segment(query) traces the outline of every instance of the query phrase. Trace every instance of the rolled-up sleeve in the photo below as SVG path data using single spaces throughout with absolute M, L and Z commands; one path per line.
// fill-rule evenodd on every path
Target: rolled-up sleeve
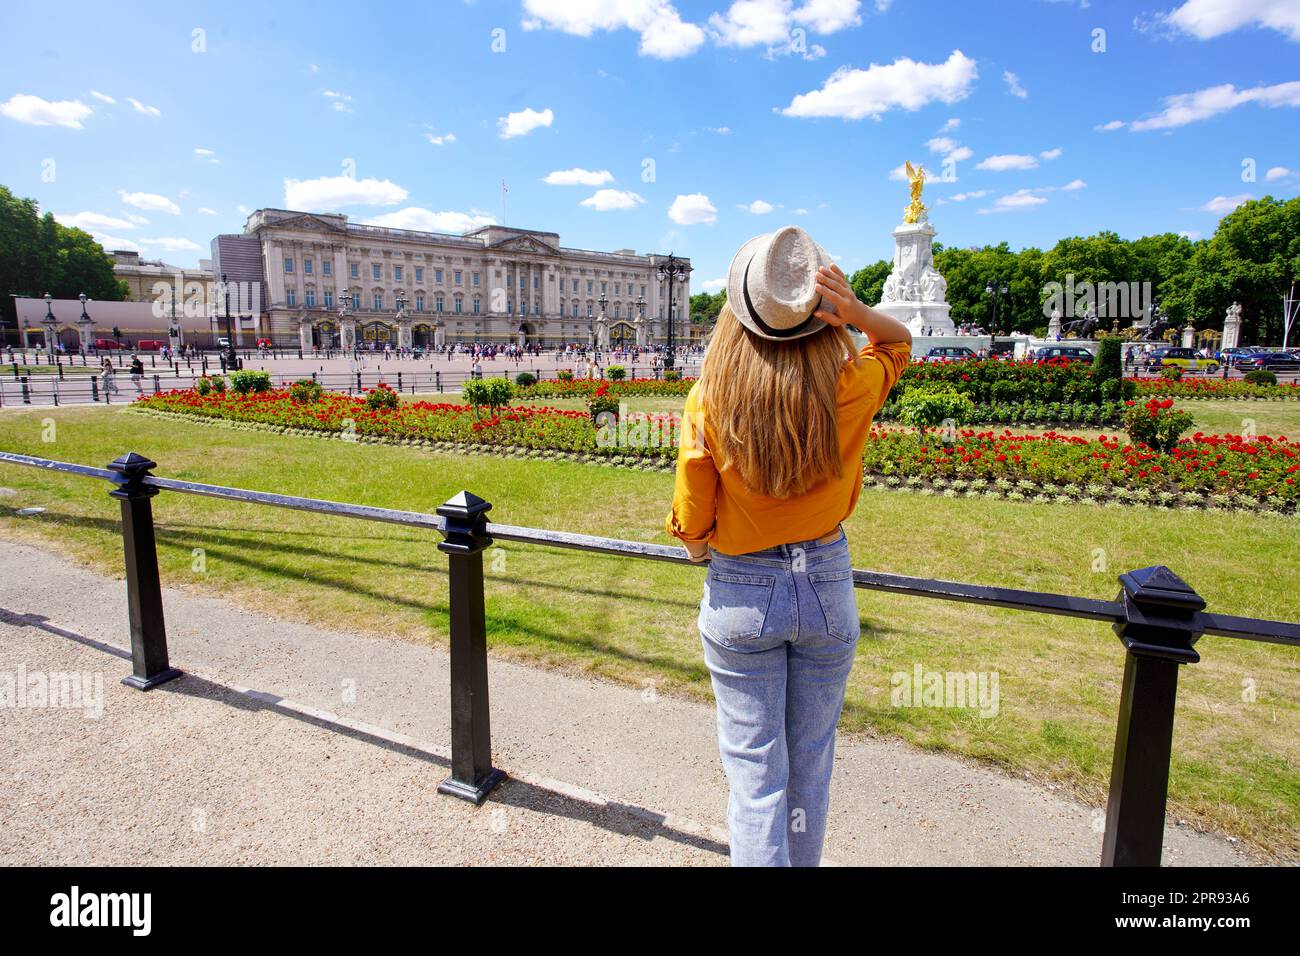
M 716 503 L 719 479 L 717 468 L 706 441 L 698 403 L 697 385 L 689 392 L 683 411 L 672 508 L 666 520 L 665 528 L 668 534 L 685 542 L 705 542 L 712 536 L 716 521 Z
M 901 376 L 911 360 L 911 342 L 897 342 L 873 343 L 862 348 L 858 355 L 857 368 L 870 371 L 865 377 L 875 396 L 873 415 L 887 402 L 889 393 Z M 881 380 L 878 387 L 873 379 L 880 374 Z

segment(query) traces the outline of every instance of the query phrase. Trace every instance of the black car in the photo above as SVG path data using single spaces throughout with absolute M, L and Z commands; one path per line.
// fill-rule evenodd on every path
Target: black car
M 1246 371 L 1257 369 L 1265 369 L 1273 371 L 1295 371 L 1300 370 L 1300 356 L 1287 352 L 1277 351 L 1251 353 L 1238 356 L 1234 366 L 1239 370 Z
M 1029 356 L 1035 361 L 1061 360 L 1072 361 L 1093 362 L 1095 355 L 1085 347 L 1079 346 L 1052 345 L 1037 348 Z

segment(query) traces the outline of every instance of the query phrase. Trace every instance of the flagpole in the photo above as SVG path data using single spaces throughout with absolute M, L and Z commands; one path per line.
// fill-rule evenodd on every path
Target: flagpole
M 505 180 L 503 179 L 501 183 L 501 209 L 502 215 L 501 222 L 503 226 L 506 222 L 506 193 L 509 191 Z

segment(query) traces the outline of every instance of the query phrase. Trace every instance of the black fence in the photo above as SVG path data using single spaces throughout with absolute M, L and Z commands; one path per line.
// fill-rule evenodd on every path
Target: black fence
M 133 452 L 120 457 L 103 469 L 0 451 L 0 463 L 106 480 L 115 486 L 108 494 L 120 501 L 133 673 L 122 682 L 145 691 L 182 674 L 169 661 L 151 501 L 161 490 L 426 529 L 444 536 L 438 547 L 448 555 L 451 682 L 452 774 L 438 786 L 439 791 L 481 804 L 505 774 L 492 766 L 483 565 L 482 552 L 496 540 L 563 548 L 627 558 L 689 564 L 682 548 L 558 531 L 488 523 L 490 503 L 465 490 L 439 507 L 434 515 L 218 486 L 153 476 L 156 463 Z M 1205 634 L 1299 647 L 1300 624 L 1205 612 L 1205 600 L 1168 568 L 1156 565 L 1119 575 L 1120 590 L 1114 601 L 854 570 L 856 587 L 896 594 L 1094 620 L 1109 624 L 1126 650 L 1101 862 L 1105 866 L 1155 866 L 1160 864 L 1179 667 L 1201 659 L 1193 645 Z

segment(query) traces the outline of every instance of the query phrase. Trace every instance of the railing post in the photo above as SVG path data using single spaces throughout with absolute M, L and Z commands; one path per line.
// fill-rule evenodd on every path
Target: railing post
M 133 673 L 121 682 L 141 690 L 148 690 L 183 674 L 169 664 L 151 501 L 158 490 L 142 483 L 156 463 L 133 452 L 117 458 L 106 467 L 118 476 L 113 479 L 117 486 L 109 495 L 121 501 L 121 508 Z
M 436 509 L 445 520 L 444 539 L 438 546 L 449 558 L 452 774 L 438 786 L 438 791 L 480 804 L 506 775 L 491 765 L 490 719 L 482 551 L 493 543 L 485 528 L 485 515 L 492 505 L 467 491 L 463 491 Z
M 1160 866 L 1179 666 L 1200 661 L 1193 646 L 1202 632 L 1198 629 L 1199 613 L 1206 605 L 1196 592 L 1165 566 L 1153 566 L 1120 575 L 1120 596 L 1127 618 L 1113 627 L 1127 650 L 1109 792 L 1102 857 L 1102 866 Z

